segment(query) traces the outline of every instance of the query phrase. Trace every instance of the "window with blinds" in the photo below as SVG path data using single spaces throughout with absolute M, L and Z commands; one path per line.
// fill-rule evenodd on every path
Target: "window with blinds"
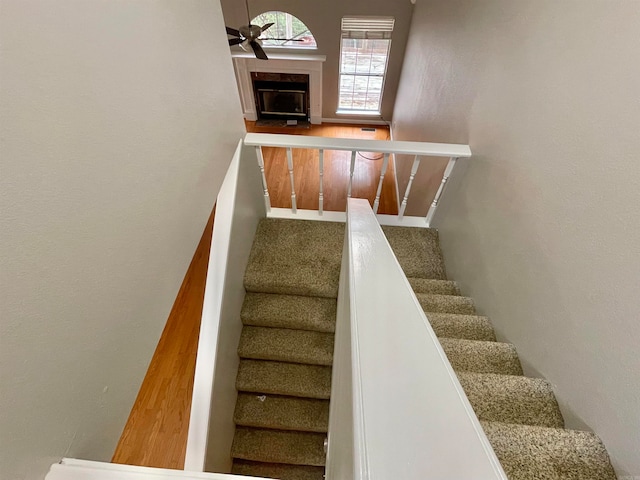
M 342 18 L 341 58 L 340 63 L 338 113 L 363 114 L 379 114 L 391 42 L 391 36 L 395 21 L 393 17 L 385 17 L 355 16 Z

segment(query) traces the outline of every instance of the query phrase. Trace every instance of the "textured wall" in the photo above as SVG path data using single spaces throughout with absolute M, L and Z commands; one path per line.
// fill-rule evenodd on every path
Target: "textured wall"
M 109 461 L 184 274 L 201 235 L 235 146 L 244 131 L 219 3 L 196 0 L 93 0 L 3 0 L 0 13 L 1 73 L 0 260 L 0 386 L 0 479 L 41 479 L 50 464 L 64 456 Z
M 534 0 L 417 0 L 394 116 L 397 138 L 470 143 L 474 157 L 459 188 L 448 190 L 438 218 L 449 275 L 461 282 L 463 291 L 474 296 L 481 312 L 491 316 L 501 337 L 515 343 L 529 373 L 540 374 L 553 382 L 569 426 L 592 428 L 603 438 L 620 475 L 640 475 L 640 397 L 638 341 L 640 334 L 640 166 L 638 155 L 640 148 L 640 61 L 640 2 L 633 0 Z
M 335 0 L 311 1 L 289 0 L 250 0 L 249 5 L 252 18 L 265 11 L 279 10 L 291 13 L 305 23 L 315 37 L 318 47 L 313 53 L 326 55 L 327 59 L 323 66 L 323 118 L 335 118 L 338 102 L 338 82 L 340 49 L 341 19 L 347 15 L 366 15 L 393 16 L 396 20 L 392 40 L 391 50 L 384 90 L 381 110 L 382 116 L 387 122 L 391 119 L 413 6 L 409 0 L 390 1 L 386 0 Z M 236 28 L 247 23 L 245 2 L 234 0 L 222 0 L 225 21 L 228 26 Z

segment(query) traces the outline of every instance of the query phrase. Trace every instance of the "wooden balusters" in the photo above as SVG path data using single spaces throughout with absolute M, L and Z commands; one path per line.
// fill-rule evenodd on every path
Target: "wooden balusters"
M 385 152 L 383 162 L 381 169 L 381 172 L 378 185 L 375 199 L 373 207 L 374 214 L 378 212 L 380 197 L 382 189 L 384 177 L 388 166 L 389 158 L 390 154 Z
M 403 198 L 398 216 L 400 220 L 403 218 L 404 212 L 406 208 L 408 198 L 411 188 L 414 179 L 416 174 L 421 160 L 420 156 L 416 155 L 411 170 L 409 179 L 405 193 Z
M 349 183 L 348 188 L 348 193 L 346 197 L 351 198 L 352 187 L 353 177 L 355 165 L 356 153 L 357 153 L 355 150 L 351 152 L 350 173 Z
M 319 148 L 319 214 L 322 215 L 323 211 L 323 202 L 324 198 L 323 197 L 324 163 L 324 150 Z
M 293 148 L 287 147 L 286 150 L 288 169 L 290 178 L 291 188 L 291 196 L 292 212 L 295 213 L 297 212 L 296 198 L 294 182 L 293 162 L 292 149 Z
M 271 211 L 271 206 L 266 177 L 265 172 L 265 168 L 264 161 L 262 153 L 262 146 L 256 146 L 255 149 L 258 163 L 261 173 L 264 198 L 267 213 Z
M 426 219 L 427 227 L 429 226 L 435 214 L 435 212 L 446 185 L 458 159 L 457 157 L 451 157 L 444 172 L 443 177 L 440 184 L 433 201 L 431 205 L 427 214 Z

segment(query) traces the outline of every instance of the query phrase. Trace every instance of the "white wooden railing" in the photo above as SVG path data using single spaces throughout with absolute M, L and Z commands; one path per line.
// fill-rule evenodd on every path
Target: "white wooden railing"
M 450 480 L 507 480 L 452 369 L 380 227 L 382 215 L 375 215 L 367 200 L 349 199 L 342 220 L 347 222 L 340 282 L 332 383 L 326 480 Z M 68 459 L 52 466 L 46 480 L 72 479 L 85 480 L 156 478 L 161 479 L 183 478 L 191 480 L 230 480 L 238 476 L 202 473 L 206 471 L 231 471 L 230 450 L 234 432 L 233 412 L 236 401 L 235 379 L 238 364 L 237 347 L 242 326 L 240 311 L 244 295 L 243 278 L 257 223 L 268 214 L 270 206 L 263 163 L 256 169 L 256 152 L 260 161 L 260 146 L 283 146 L 288 149 L 289 174 L 292 184 L 292 204 L 296 210 L 291 149 L 304 147 L 320 149 L 320 180 L 323 174 L 322 161 L 324 150 L 351 150 L 351 173 L 356 151 L 379 151 L 385 156 L 374 207 L 378 206 L 385 168 L 392 153 L 414 154 L 412 180 L 423 156 L 450 156 L 447 178 L 457 159 L 471 155 L 467 146 L 374 141 L 356 141 L 345 139 L 248 134 L 236 151 L 217 199 L 214 228 L 201 324 L 184 471 L 125 466 Z M 435 201 L 441 197 L 445 182 L 444 178 Z M 421 216 L 419 226 L 428 226 L 428 220 Z M 411 180 L 403 199 L 405 207 Z M 310 218 L 321 220 L 320 211 Z M 320 188 L 320 209 L 324 191 Z
M 399 215 L 377 215 L 381 224 L 397 224 L 409 226 L 430 226 L 445 188 L 459 159 L 471 157 L 471 151 L 468 145 L 399 141 L 371 140 L 293 135 L 249 133 L 245 137 L 244 144 L 255 149 L 258 165 L 262 175 L 262 185 L 265 207 L 269 216 L 279 216 L 321 220 L 325 213 L 324 204 L 324 196 L 326 188 L 324 184 L 324 151 L 350 151 L 349 176 L 347 190 L 347 198 L 351 198 L 357 152 L 376 152 L 382 154 L 381 171 L 373 204 L 374 213 L 378 213 L 383 182 L 388 169 L 390 155 L 408 155 L 414 157 L 408 183 L 398 207 Z M 405 217 L 407 204 L 414 180 L 423 159 L 428 157 L 442 157 L 449 158 L 442 180 L 425 217 Z M 319 180 L 319 211 L 299 211 L 295 189 L 293 149 L 307 149 L 318 150 L 319 166 L 318 176 Z M 272 207 L 263 154 L 262 147 L 275 147 L 284 149 L 286 153 L 287 167 L 290 182 L 291 206 L 290 212 L 286 209 Z M 327 220 L 344 220 L 344 212 L 331 212 Z
M 235 427 L 233 416 L 237 395 L 235 382 L 239 360 L 237 350 L 242 327 L 240 312 L 244 296 L 243 278 L 258 222 L 266 213 L 260 192 L 260 175 L 256 168 L 253 150 L 240 142 L 227 172 L 216 202 L 216 210 L 201 322 L 185 459 L 185 470 L 201 472 L 206 471 L 229 472 L 231 467 L 230 453 Z
M 427 479 L 450 480 L 507 480 L 505 475 L 429 323 L 381 229 L 378 221 L 366 200 L 350 199 L 348 203 L 347 224 L 340 281 L 330 411 L 326 480 L 420 480 Z

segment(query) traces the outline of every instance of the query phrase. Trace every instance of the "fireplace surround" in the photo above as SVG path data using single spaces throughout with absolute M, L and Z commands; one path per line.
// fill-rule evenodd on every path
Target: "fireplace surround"
M 268 52 L 269 60 L 265 61 L 256 59 L 254 55 L 243 52 L 232 52 L 232 58 L 242 104 L 245 119 L 252 121 L 258 120 L 259 100 L 257 101 L 253 86 L 252 73 L 300 74 L 308 76 L 308 90 L 307 105 L 309 122 L 313 124 L 322 124 L 322 68 L 326 57 L 322 55 L 294 54 L 280 54 Z

